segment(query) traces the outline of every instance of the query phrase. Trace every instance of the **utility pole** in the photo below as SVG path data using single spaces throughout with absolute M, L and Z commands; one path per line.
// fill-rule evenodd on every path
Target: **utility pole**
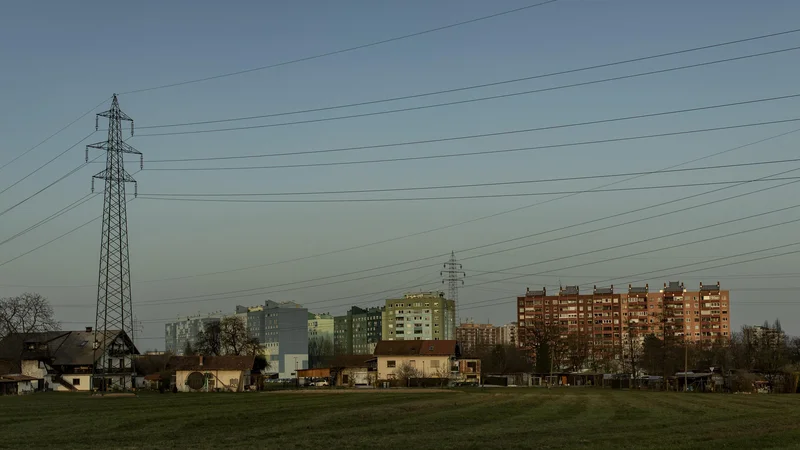
M 688 343 L 686 337 L 686 333 L 684 330 L 684 343 L 685 357 L 684 380 L 684 392 L 688 392 Z
M 99 129 L 99 117 L 108 118 L 108 133 L 106 141 L 88 145 L 86 149 L 86 162 L 90 148 L 106 151 L 106 168 L 92 177 L 92 192 L 95 179 L 104 180 L 104 199 L 95 329 L 93 348 L 94 360 L 91 386 L 93 391 L 97 390 L 95 383 L 99 381 L 99 389 L 106 391 L 111 380 L 117 379 L 124 392 L 133 389 L 132 359 L 126 344 L 110 340 L 119 332 L 133 341 L 133 323 L 125 185 L 129 182 L 134 183 L 134 196 L 137 192 L 136 180 L 124 170 L 124 153 L 140 155 L 140 168 L 143 164 L 142 154 L 122 140 L 121 121 L 131 121 L 131 136 L 134 130 L 133 119 L 121 111 L 116 94 L 114 94 L 110 110 L 96 115 L 96 129 Z
M 458 292 L 459 286 L 464 285 L 464 280 L 465 274 L 462 270 L 463 268 L 461 264 L 457 263 L 454 252 L 452 250 L 450 260 L 442 266 L 446 269 L 440 272 L 440 276 L 443 277 L 442 283 L 448 283 L 448 296 L 450 300 L 454 301 L 456 309 L 458 308 Z

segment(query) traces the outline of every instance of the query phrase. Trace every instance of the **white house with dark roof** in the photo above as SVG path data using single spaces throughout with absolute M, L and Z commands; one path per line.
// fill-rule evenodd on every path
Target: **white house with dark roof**
M 103 333 L 96 333 L 88 326 L 84 331 L 56 331 L 36 333 L 14 333 L 0 341 L 0 371 L 10 374 L 18 374 L 37 379 L 35 389 L 40 390 L 67 391 L 89 391 L 92 385 L 91 378 L 94 365 L 101 355 L 94 348 L 126 348 L 125 352 L 117 353 L 109 357 L 131 359 L 138 351 L 126 333 L 119 331 L 107 331 Z M 120 374 L 112 379 L 112 385 L 122 383 L 124 378 L 130 383 L 131 374 Z M 94 344 L 96 338 L 99 344 Z M 105 346 L 101 340 L 105 340 Z

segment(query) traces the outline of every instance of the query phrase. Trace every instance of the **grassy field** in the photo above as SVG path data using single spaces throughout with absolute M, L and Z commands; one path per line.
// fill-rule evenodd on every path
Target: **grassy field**
M 84 394 L 43 394 L 21 397 L 0 397 L 0 448 L 317 448 L 406 448 L 410 449 L 485 448 L 671 448 L 716 448 L 800 448 L 800 395 L 726 395 L 615 391 L 594 389 L 497 389 L 438 392 L 395 391 L 282 392 L 237 394 L 144 394 L 134 398 L 92 398 Z

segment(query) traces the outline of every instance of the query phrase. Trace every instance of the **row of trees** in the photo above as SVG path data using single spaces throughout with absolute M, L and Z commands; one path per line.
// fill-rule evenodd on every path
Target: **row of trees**
M 543 326 L 530 328 L 525 336 L 521 336 L 527 346 L 532 349 L 534 371 L 541 373 L 553 371 L 576 371 L 587 369 L 596 372 L 610 372 L 638 374 L 642 372 L 655 375 L 672 375 L 686 368 L 708 370 L 713 367 L 725 372 L 735 370 L 761 373 L 771 386 L 783 373 L 800 370 L 800 337 L 786 337 L 777 319 L 773 324 L 766 323 L 761 327 L 745 327 L 728 337 L 720 336 L 715 342 L 695 343 L 686 341 L 669 326 L 665 326 L 663 335 L 659 337 L 653 334 L 637 335 L 635 326 L 628 326 L 628 335 L 615 346 L 610 348 L 595 349 L 586 334 L 572 333 L 565 336 L 559 326 Z

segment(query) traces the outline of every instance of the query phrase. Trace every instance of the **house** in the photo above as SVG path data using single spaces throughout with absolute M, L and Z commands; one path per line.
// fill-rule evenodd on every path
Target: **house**
M 57 331 L 34 333 L 15 333 L 8 336 L 0 342 L 0 367 L 6 374 L 15 373 L 34 378 L 33 388 L 37 390 L 70 391 L 89 391 L 92 386 L 92 376 L 94 364 L 104 355 L 98 353 L 95 348 L 115 349 L 111 355 L 111 349 L 105 360 L 115 360 L 114 365 L 118 366 L 120 360 L 127 360 L 126 366 L 131 367 L 131 356 L 139 352 L 125 332 L 108 330 L 102 333 L 96 333 L 88 326 L 84 331 Z M 107 385 L 112 388 L 123 383 L 130 386 L 131 374 L 121 374 L 106 378 Z
M 6 375 L 0 375 L 0 395 L 19 395 L 34 392 L 34 387 L 33 382 L 39 381 L 35 378 L 19 374 L 10 374 Z
M 175 377 L 175 386 L 179 392 L 201 392 L 222 391 L 239 392 L 244 391 L 244 387 L 251 384 L 251 375 L 255 365 L 255 356 L 190 356 L 174 357 Z
M 410 341 L 381 341 L 377 344 L 374 354 L 377 359 L 377 372 L 378 380 L 393 380 L 405 378 L 450 378 L 453 373 L 458 371 L 457 357 L 458 349 L 456 340 L 412 340 Z

